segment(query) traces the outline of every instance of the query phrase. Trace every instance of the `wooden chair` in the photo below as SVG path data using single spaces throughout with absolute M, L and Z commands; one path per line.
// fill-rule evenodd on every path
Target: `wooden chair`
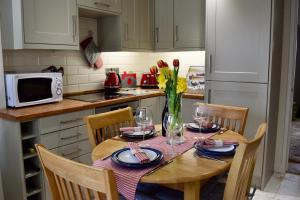
M 223 127 L 229 130 L 231 130 L 237 132 L 242 135 L 244 134 L 248 113 L 249 109 L 245 107 L 226 106 L 222 105 L 212 104 L 197 103 L 198 106 L 207 111 L 209 117 L 213 122 L 218 123 Z
M 80 200 L 84 199 L 88 200 L 93 199 L 99 200 L 104 198 L 108 200 L 115 200 L 119 199 L 117 188 L 114 175 L 111 170 L 95 168 L 84 165 L 64 158 L 53 153 L 49 151 L 40 144 L 36 144 L 36 149 L 45 174 L 47 178 L 52 194 L 52 199 L 59 200 Z
M 266 123 L 262 123 L 258 129 L 255 137 L 252 141 L 246 142 L 239 144 L 238 148 L 231 165 L 226 184 L 223 199 L 226 200 L 244 200 L 248 199 L 249 184 L 251 180 L 256 159 L 257 150 L 265 134 L 267 125 Z
M 133 126 L 134 122 L 131 106 L 126 108 L 117 110 L 99 114 L 93 115 L 92 115 L 85 117 L 85 121 L 87 128 L 89 139 L 90 142 L 93 148 L 98 144 L 102 142 L 107 139 L 111 138 L 119 134 L 119 129 L 120 127 L 129 126 Z

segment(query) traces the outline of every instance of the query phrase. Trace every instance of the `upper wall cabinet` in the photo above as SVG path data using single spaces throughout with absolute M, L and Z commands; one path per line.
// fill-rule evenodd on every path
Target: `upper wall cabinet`
M 99 21 L 99 43 L 101 50 L 106 51 L 133 50 L 149 50 L 153 49 L 153 21 L 154 5 L 153 0 L 122 0 L 122 14 L 119 16 L 108 16 L 102 17 Z
M 12 0 L 2 0 L 0 7 L 2 15 L 3 47 L 5 49 L 78 49 L 78 29 L 76 0 L 28 0 L 24 1 L 18 0 L 10 1 Z
M 77 3 L 79 7 L 83 8 L 94 9 L 95 11 L 99 10 L 104 11 L 115 13 L 121 13 L 121 9 L 122 5 L 121 0 L 77 0 Z
M 171 48 L 179 49 L 192 48 L 203 49 L 205 46 L 205 0 L 188 0 L 184 1 L 180 0 L 155 0 L 155 49 L 173 49 Z
M 207 80 L 232 81 L 268 83 L 269 50 L 271 19 L 271 0 L 253 0 L 249 1 L 245 0 L 210 0 L 206 2 L 207 21 L 206 24 L 207 35 L 206 33 L 206 47 L 207 51 L 206 55 L 207 71 L 206 69 Z
M 173 31 L 173 0 L 155 0 L 155 49 L 172 49 L 173 47 L 173 38 L 174 40 Z

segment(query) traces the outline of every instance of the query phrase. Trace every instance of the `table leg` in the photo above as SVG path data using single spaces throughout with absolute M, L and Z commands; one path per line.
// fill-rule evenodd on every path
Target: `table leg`
M 197 182 L 192 182 L 184 183 L 184 200 L 199 200 L 200 198 L 200 181 L 195 181 Z

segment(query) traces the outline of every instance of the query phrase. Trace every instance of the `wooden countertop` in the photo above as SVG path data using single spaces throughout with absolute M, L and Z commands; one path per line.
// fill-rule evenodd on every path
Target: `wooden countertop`
M 63 101 L 56 103 L 52 103 L 39 105 L 20 108 L 14 108 L 0 109 L 0 117 L 8 120 L 17 121 L 26 121 L 42 117 L 76 111 L 80 111 L 81 110 L 107 106 L 132 101 L 148 98 L 161 96 L 165 93 L 159 92 L 154 93 L 136 96 L 132 95 L 132 96 L 121 97 L 116 99 L 94 102 L 93 103 L 68 99 L 64 99 Z M 204 98 L 203 94 L 184 94 L 182 98 L 187 98 L 203 100 Z

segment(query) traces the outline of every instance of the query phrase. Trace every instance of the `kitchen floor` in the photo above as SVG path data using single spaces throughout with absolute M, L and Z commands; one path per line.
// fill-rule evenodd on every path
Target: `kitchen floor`
M 255 194 L 254 200 L 300 200 L 300 176 L 298 175 L 287 173 L 284 178 L 278 178 L 274 176 L 271 178 L 264 191 L 257 190 Z

